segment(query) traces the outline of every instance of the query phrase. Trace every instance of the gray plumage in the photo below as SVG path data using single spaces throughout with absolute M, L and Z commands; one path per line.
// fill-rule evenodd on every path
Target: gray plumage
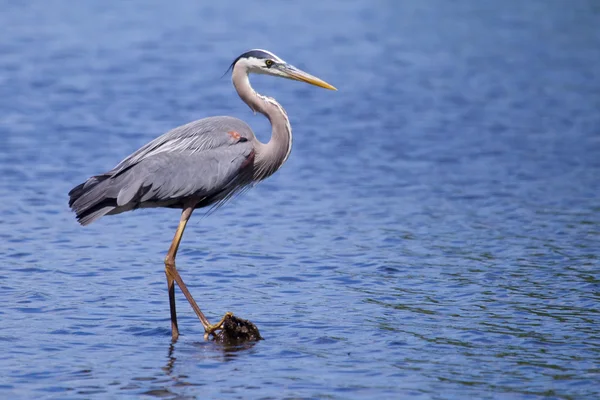
M 251 50 L 238 57 L 231 66 L 233 84 L 242 100 L 254 111 L 262 113 L 270 120 L 272 127 L 271 140 L 265 144 L 258 141 L 251 129 L 246 123 L 236 118 L 225 116 L 201 119 L 176 128 L 155 139 L 126 158 L 110 171 L 90 178 L 70 191 L 69 205 L 76 214 L 80 223 L 85 226 L 105 215 L 112 215 L 139 208 L 156 207 L 182 208 L 187 204 L 194 203 L 194 208 L 204 207 L 226 199 L 253 182 L 262 180 L 274 173 L 286 160 L 291 150 L 292 134 L 287 114 L 281 105 L 271 98 L 256 93 L 249 84 L 248 73 L 268 74 L 303 81 L 330 89 L 335 89 L 330 85 L 293 67 L 273 54 L 264 50 Z
M 236 190 L 251 182 L 254 175 L 254 146 L 255 137 L 249 126 L 239 119 L 224 116 L 201 119 L 174 129 L 152 141 L 122 161 L 111 171 L 91 178 L 71 191 L 69 204 L 76 213 L 81 224 L 85 226 L 104 215 L 116 214 L 138 208 L 157 207 L 181 208 L 186 199 L 194 197 L 205 206 L 226 197 Z M 234 131 L 237 135 L 228 134 Z

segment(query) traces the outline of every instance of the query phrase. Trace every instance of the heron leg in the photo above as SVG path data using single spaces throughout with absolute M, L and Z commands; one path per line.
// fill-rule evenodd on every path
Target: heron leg
M 174 281 L 178 285 L 200 320 L 206 332 L 213 327 L 209 322 L 196 303 L 176 269 L 175 260 L 178 248 L 187 223 L 193 211 L 193 206 L 184 207 L 178 227 L 171 245 L 165 259 L 165 271 L 167 278 L 169 293 L 169 298 L 171 317 L 172 335 L 173 339 L 177 338 L 179 334 L 177 323 L 174 292 Z
M 171 323 L 172 337 L 175 341 L 179 336 L 179 332 L 177 320 L 175 299 L 174 284 L 175 283 L 173 278 L 171 278 L 167 270 L 165 270 L 166 275 L 167 279 L 169 298 L 170 310 Z

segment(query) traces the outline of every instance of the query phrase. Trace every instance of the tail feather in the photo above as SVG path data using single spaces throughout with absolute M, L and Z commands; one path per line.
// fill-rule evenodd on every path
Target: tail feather
M 68 193 L 69 197 L 69 207 L 72 207 L 73 204 L 76 200 L 78 198 L 83 194 L 83 189 L 85 185 L 85 183 L 83 183 L 75 187 Z
M 111 211 L 116 207 L 113 206 L 103 206 L 105 207 L 96 208 L 92 210 L 88 210 L 81 214 L 77 215 L 78 222 L 82 225 L 85 226 L 100 218 L 105 215 Z
M 115 198 L 111 198 L 108 193 L 111 188 L 111 184 L 110 175 L 99 175 L 91 178 L 72 189 L 69 193 L 69 206 L 76 214 L 77 220 L 83 225 L 87 225 L 99 218 L 105 215 L 117 207 L 117 203 Z

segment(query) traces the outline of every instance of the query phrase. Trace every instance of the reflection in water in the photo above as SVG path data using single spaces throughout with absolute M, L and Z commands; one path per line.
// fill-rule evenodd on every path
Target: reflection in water
M 169 377 L 170 375 L 171 377 L 176 359 L 174 355 L 175 347 L 175 343 L 171 343 L 169 346 L 168 356 L 168 360 L 166 365 L 162 368 Z
M 143 392 L 144 395 L 155 397 L 163 398 L 167 397 L 182 398 L 183 394 L 179 393 L 180 389 L 190 386 L 202 386 L 204 383 L 198 383 L 197 377 L 190 378 L 189 372 L 177 373 L 177 358 L 176 354 L 179 345 L 187 350 L 186 355 L 201 363 L 207 360 L 215 361 L 220 363 L 234 361 L 240 354 L 253 348 L 257 342 L 249 342 L 238 345 L 223 345 L 208 341 L 186 343 L 174 341 L 169 345 L 166 364 L 161 369 L 164 374 L 153 375 L 148 377 L 138 377 L 134 378 L 132 383 L 123 387 L 122 390 L 139 390 L 139 382 L 148 382 L 152 389 Z

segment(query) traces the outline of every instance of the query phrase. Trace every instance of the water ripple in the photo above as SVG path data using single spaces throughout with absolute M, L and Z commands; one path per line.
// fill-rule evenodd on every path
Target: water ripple
M 3 398 L 367 398 L 597 398 L 600 394 L 600 306 L 600 233 L 599 98 L 600 14 L 594 2 L 514 1 L 493 4 L 464 1 L 404 2 L 321 1 L 310 4 L 243 2 L 128 2 L 112 8 L 91 2 L 6 2 L 0 19 L 6 33 L 0 46 L 0 243 L 0 280 L 2 360 L 0 364 L 0 393 Z M 77 225 L 66 204 L 68 189 L 92 174 L 106 170 L 150 139 L 173 127 L 207 115 L 233 114 L 248 121 L 263 141 L 270 130 L 265 119 L 253 116 L 236 98 L 227 79 L 218 79 L 236 54 L 251 47 L 265 47 L 340 87 L 336 93 L 258 76 L 253 81 L 259 91 L 276 97 L 288 110 L 295 133 L 293 154 L 276 175 L 208 217 L 197 211 L 188 226 L 177 260 L 181 275 L 212 322 L 229 310 L 258 324 L 265 341 L 230 348 L 204 341 L 202 328 L 181 293 L 176 292 L 181 338 L 172 344 L 163 259 L 179 218 L 177 210 L 144 210 L 102 220 L 84 229 Z

